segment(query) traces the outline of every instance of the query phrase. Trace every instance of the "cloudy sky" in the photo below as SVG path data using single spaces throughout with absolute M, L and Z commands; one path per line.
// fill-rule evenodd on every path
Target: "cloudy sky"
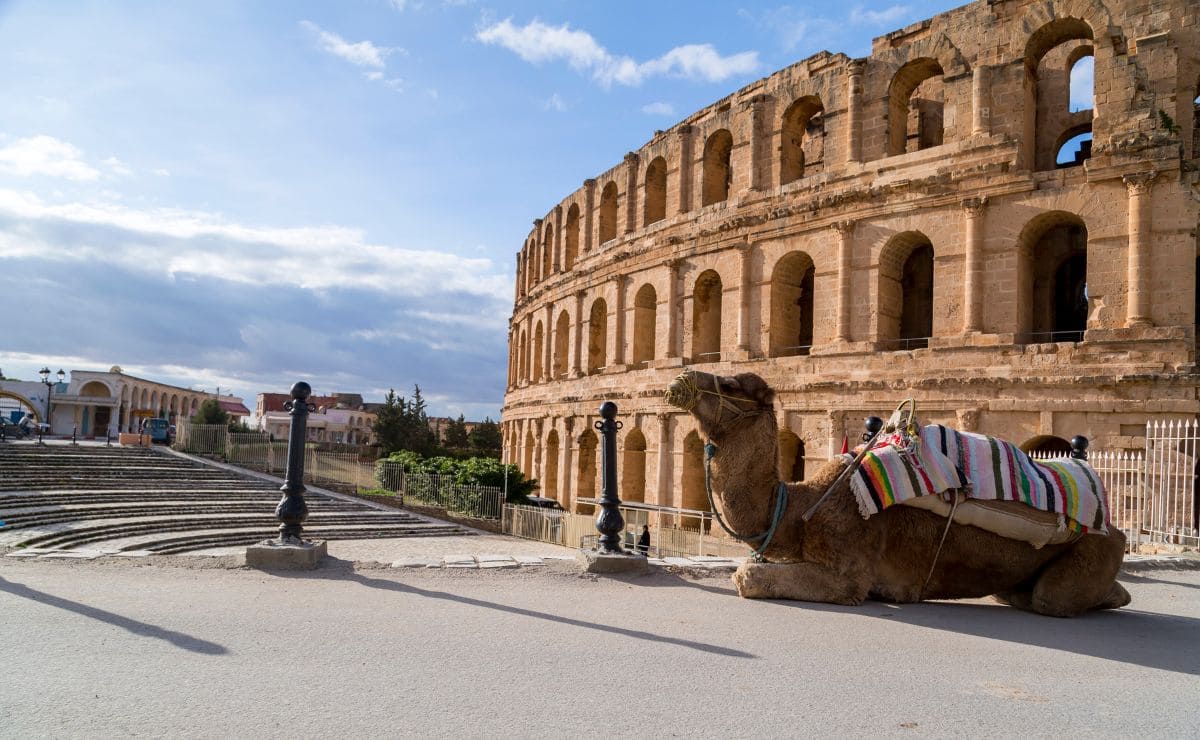
M 406 394 L 418 383 L 437 414 L 499 417 L 506 372 L 506 323 L 512 307 L 515 255 L 534 220 L 569 192 L 681 118 L 750 82 L 822 49 L 866 56 L 871 38 L 961 3 L 852 3 L 535 2 L 506 4 L 460 0 L 85 2 L 0 1 L 0 280 L 5 296 L 0 316 L 0 367 L 7 376 L 35 380 L 37 368 L 106 369 L 115 363 L 135 375 L 213 391 L 219 385 L 247 398 L 306 378 L 319 393 L 348 390 L 378 400 L 391 386 Z

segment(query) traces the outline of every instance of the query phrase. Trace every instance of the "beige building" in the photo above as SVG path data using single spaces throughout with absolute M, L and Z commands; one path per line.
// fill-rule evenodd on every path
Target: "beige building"
M 691 419 L 664 404 L 660 392 L 684 366 L 721 374 L 757 372 L 778 390 L 782 473 L 794 478 L 859 434 L 863 416 L 889 412 L 903 397 L 914 396 L 924 419 L 1000 436 L 1032 448 L 1062 447 L 1074 434 L 1086 434 L 1097 447 L 1138 447 L 1146 419 L 1200 414 L 1195 366 L 1200 144 L 1200 4 L 1189 0 L 980 0 L 874 40 L 871 56 L 859 60 L 824 52 L 783 69 L 689 116 L 580 187 L 538 219 L 519 253 L 503 428 L 507 457 L 542 483 L 542 493 L 568 504 L 598 494 L 596 408 L 607 398 L 620 404 L 621 498 L 691 508 L 704 506 L 701 439 Z M 1093 110 L 1068 108 L 1070 72 L 1080 62 L 1094 64 Z M 1090 133 L 1092 140 L 1061 164 L 1063 143 Z

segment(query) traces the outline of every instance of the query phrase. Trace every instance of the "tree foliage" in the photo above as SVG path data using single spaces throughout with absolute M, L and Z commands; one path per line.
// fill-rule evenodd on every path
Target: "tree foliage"
M 220 405 L 218 401 L 210 398 L 202 402 L 198 408 L 196 414 L 191 417 L 191 423 L 201 425 L 228 425 L 230 422 L 230 416 Z
M 472 430 L 469 436 L 471 449 L 477 452 L 492 455 L 498 455 L 502 447 L 502 438 L 499 425 L 488 416 Z
M 380 462 L 403 464 L 405 472 L 447 476 L 452 477 L 457 484 L 474 484 L 504 489 L 506 475 L 508 483 L 506 500 L 510 502 L 520 502 L 537 490 L 539 485 L 537 480 L 526 479 L 516 465 L 503 465 L 500 460 L 490 457 L 474 457 L 463 459 L 441 456 L 426 458 L 407 449 L 392 454 Z
M 469 442 L 468 434 L 464 417 L 461 413 L 458 418 L 450 420 L 445 430 L 443 444 L 446 448 L 459 450 L 468 448 Z
M 398 395 L 391 389 L 385 398 L 384 405 L 377 414 L 373 429 L 385 453 L 407 450 L 415 452 L 423 456 L 432 454 L 437 447 L 437 439 L 435 434 L 430 428 L 426 406 L 419 387 L 415 385 L 412 400 Z

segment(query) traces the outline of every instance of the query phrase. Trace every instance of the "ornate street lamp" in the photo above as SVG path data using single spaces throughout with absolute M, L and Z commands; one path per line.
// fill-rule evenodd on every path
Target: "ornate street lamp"
M 51 396 L 54 385 L 64 382 L 65 372 L 61 368 L 56 372 L 57 381 L 51 381 L 50 376 L 51 372 L 48 367 L 44 367 L 38 372 L 41 377 L 41 382 L 47 387 L 45 420 L 43 421 L 48 429 L 50 424 L 51 402 Z

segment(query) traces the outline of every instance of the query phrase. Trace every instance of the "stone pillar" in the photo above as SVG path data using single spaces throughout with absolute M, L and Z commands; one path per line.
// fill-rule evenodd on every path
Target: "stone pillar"
M 531 257 L 534 263 L 532 267 L 532 273 L 536 278 L 535 282 L 539 283 L 547 277 L 542 272 L 543 259 L 542 256 L 542 250 L 546 248 L 543 240 L 542 225 L 544 220 L 539 218 L 533 221 L 534 228 L 533 253 Z
M 545 308 L 545 317 L 544 321 L 545 329 L 543 334 L 544 338 L 543 355 L 543 374 L 541 380 L 546 381 L 553 379 L 552 364 L 552 351 L 553 341 L 552 337 L 553 321 L 553 314 L 554 304 L 548 304 Z
M 679 331 L 678 308 L 680 299 L 678 288 L 679 268 L 682 260 L 678 259 L 665 261 L 664 265 L 668 271 L 667 314 L 667 343 L 665 357 L 670 358 L 678 357 Z
M 554 217 L 554 236 L 553 245 L 552 268 L 553 272 L 558 273 L 562 271 L 561 246 L 563 244 L 562 229 L 562 205 L 555 206 Z
M 750 347 L 751 278 L 753 247 L 749 242 L 744 242 L 736 246 L 740 253 L 739 289 L 737 343 L 736 350 L 745 353 L 749 351 Z
M 691 210 L 692 173 L 693 169 L 692 152 L 692 126 L 684 124 L 678 127 L 676 131 L 679 149 L 679 201 L 677 213 L 683 214 Z
M 965 220 L 964 227 L 965 257 L 963 333 L 981 332 L 983 328 L 983 253 L 984 218 L 987 198 L 969 198 L 962 202 Z
M 640 159 L 638 154 L 631 152 L 625 155 L 624 160 L 627 169 L 626 200 L 626 220 L 624 233 L 632 233 L 637 227 L 638 177 L 639 163 Z
M 523 292 L 522 287 L 523 276 L 522 271 L 522 266 L 521 251 L 516 252 L 516 265 L 517 263 L 515 284 L 514 303 L 518 301 L 521 297 Z
M 596 181 L 590 178 L 584 181 L 584 203 L 583 212 L 584 224 L 583 226 L 584 236 L 582 248 L 586 252 L 590 252 L 593 245 L 594 205 L 594 193 Z
M 656 498 L 655 503 L 661 506 L 673 505 L 671 460 L 672 456 L 671 423 L 672 414 L 660 413 L 656 415 L 659 426 Z
M 862 161 L 861 148 L 861 117 L 862 95 L 862 77 L 865 65 L 863 60 L 851 60 L 847 66 L 847 95 L 846 140 L 847 162 L 857 163 Z
M 849 342 L 851 338 L 851 322 L 852 298 L 851 294 L 852 244 L 855 222 L 850 220 L 835 222 L 832 227 L 837 231 L 839 245 L 838 252 L 838 273 L 839 295 L 836 338 L 838 342 Z
M 972 72 L 972 135 L 990 135 L 990 68 L 985 65 L 976 65 Z
M 626 287 L 630 280 L 628 276 L 618 275 L 613 278 L 615 320 L 614 324 L 614 350 L 611 354 L 613 365 L 620 366 L 625 365 L 626 315 Z
M 1152 224 L 1150 191 L 1157 172 L 1151 172 L 1127 175 L 1123 178 L 1128 190 L 1128 242 L 1127 281 L 1128 289 L 1126 326 L 1151 326 L 1151 232 Z
M 573 430 L 575 423 L 574 417 L 567 416 L 563 419 L 564 431 L 564 438 L 561 442 L 560 478 L 561 482 L 559 487 L 562 505 L 569 511 L 573 511 L 576 494 L 575 486 L 577 477 L 573 468 L 573 454 L 575 442 Z
M 750 168 L 749 189 L 755 191 L 763 190 L 769 187 L 765 163 L 770 159 L 764 156 L 767 149 L 764 137 L 769 136 L 770 128 L 766 112 L 767 96 L 760 94 L 752 97 L 749 102 L 751 122 L 750 129 Z
M 577 378 L 582 376 L 582 360 L 581 356 L 582 348 L 582 318 L 583 300 L 587 291 L 580 290 L 575 293 L 575 303 L 573 333 L 573 340 L 571 346 L 572 361 L 571 366 L 571 378 Z
M 533 377 L 534 363 L 534 354 L 536 350 L 536 345 L 534 337 L 533 314 L 531 311 L 526 317 L 526 329 L 527 345 L 525 349 L 526 361 L 526 372 L 523 381 L 528 384 L 537 382 L 537 378 Z

